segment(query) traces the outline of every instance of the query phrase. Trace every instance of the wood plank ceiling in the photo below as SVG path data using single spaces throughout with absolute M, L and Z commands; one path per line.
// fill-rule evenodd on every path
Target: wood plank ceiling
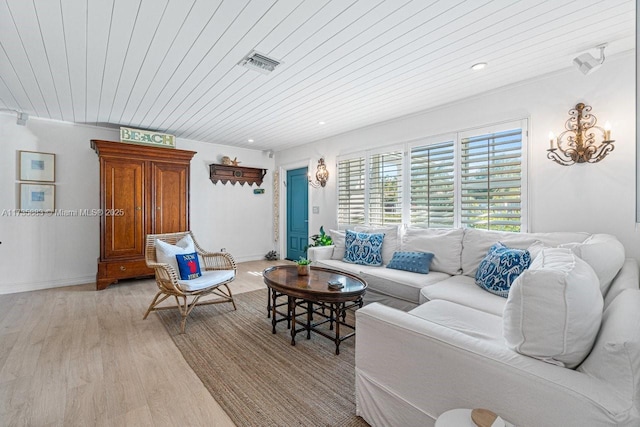
M 571 59 L 587 50 L 597 57 L 595 45 L 608 41 L 607 56 L 635 48 L 635 2 L 631 0 L 494 0 L 114 0 L 4 0 L 0 2 L 0 108 L 51 119 L 116 127 L 120 125 L 164 131 L 184 138 L 251 148 L 280 150 L 461 99 L 491 89 L 571 66 Z M 268 76 L 236 64 L 253 49 L 283 62 Z M 475 73 L 469 67 L 476 62 L 489 62 L 486 69 Z M 576 78 L 586 78 L 576 70 Z

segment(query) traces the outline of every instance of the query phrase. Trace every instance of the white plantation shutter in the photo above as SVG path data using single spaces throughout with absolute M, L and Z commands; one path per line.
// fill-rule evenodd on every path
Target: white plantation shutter
M 356 158 L 338 161 L 337 169 L 338 173 L 337 183 L 338 187 L 338 224 L 365 224 L 365 157 Z
M 401 150 L 387 153 L 371 155 L 369 162 L 369 212 L 368 225 L 374 225 L 398 224 L 402 222 L 402 165 L 403 155 Z
M 455 181 L 454 148 L 454 141 L 447 142 L 411 148 L 410 163 L 410 192 L 411 196 L 410 215 L 410 224 L 419 226 L 434 228 L 453 228 L 455 219 L 454 211 L 455 201 L 454 185 Z
M 522 129 L 513 129 L 494 133 L 461 138 L 461 222 L 464 227 L 511 231 L 520 231 L 522 223 Z

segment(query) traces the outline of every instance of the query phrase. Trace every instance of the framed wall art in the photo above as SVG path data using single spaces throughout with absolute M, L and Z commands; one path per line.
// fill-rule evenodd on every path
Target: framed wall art
M 55 154 L 50 153 L 46 153 L 26 151 L 19 151 L 19 180 L 24 181 L 55 182 Z
M 55 207 L 55 185 L 51 184 L 30 184 L 20 183 L 20 210 L 54 211 Z

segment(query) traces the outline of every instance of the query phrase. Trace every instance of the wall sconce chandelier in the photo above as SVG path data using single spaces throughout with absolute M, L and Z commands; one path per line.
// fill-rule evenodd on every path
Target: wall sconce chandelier
M 308 180 L 310 185 L 315 188 L 325 187 L 329 177 L 329 173 L 327 169 L 325 163 L 324 158 L 319 158 L 317 169 L 315 175 L 317 181 L 312 181 L 310 172 L 308 175 Z
M 560 165 L 569 166 L 578 163 L 597 163 L 606 157 L 614 148 L 613 141 L 611 137 L 611 125 L 606 121 L 604 128 L 596 126 L 597 118 L 591 112 L 592 107 L 579 102 L 575 107 L 568 112 L 570 117 L 565 123 L 565 130 L 555 138 L 551 131 L 549 135 L 550 146 L 547 157 Z M 554 139 L 557 146 L 554 146 Z

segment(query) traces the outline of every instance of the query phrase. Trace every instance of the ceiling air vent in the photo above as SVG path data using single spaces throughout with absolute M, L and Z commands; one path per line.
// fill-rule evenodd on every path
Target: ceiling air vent
M 281 62 L 254 51 L 251 51 L 246 57 L 241 60 L 238 64 L 239 65 L 258 71 L 264 74 L 268 74 L 274 70 Z

